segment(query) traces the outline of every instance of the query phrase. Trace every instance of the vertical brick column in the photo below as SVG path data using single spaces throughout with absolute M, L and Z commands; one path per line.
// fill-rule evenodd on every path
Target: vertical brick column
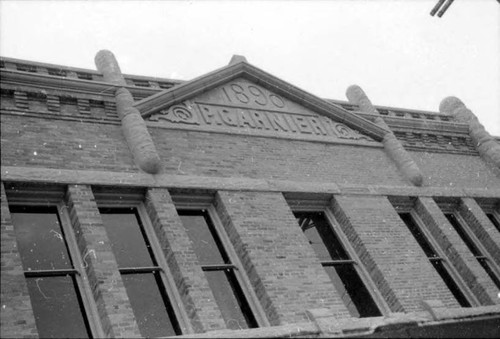
M 457 270 L 467 285 L 483 305 L 489 305 L 493 304 L 493 300 L 497 300 L 497 296 L 498 290 L 488 275 L 471 252 L 442 212 L 440 208 L 432 198 L 420 197 L 417 201 L 415 207 L 418 213 L 431 232 L 434 238 L 439 244 L 444 251 L 447 257 Z
M 175 281 L 176 287 L 180 294 L 186 311 L 196 332 L 200 332 L 227 328 L 224 321 L 204 273 L 192 247 L 192 243 L 187 234 L 177 213 L 169 192 L 165 189 L 153 189 L 148 190 L 146 197 L 146 209 L 164 253 L 166 259 Z
M 271 324 L 278 325 L 293 323 L 308 320 L 305 310 L 319 308 L 330 308 L 338 318 L 345 318 L 350 316 L 341 299 L 299 226 L 282 194 L 278 193 L 246 192 L 236 192 L 218 191 L 215 205 L 224 227 L 239 257 Z
M 107 337 L 141 337 L 118 267 L 112 248 L 100 215 L 90 186 L 82 185 L 69 185 L 67 193 L 67 203 L 70 217 L 80 252 L 84 262 L 86 274 L 90 284 L 104 331 Z
M 484 212 L 474 199 L 470 198 L 463 198 L 459 207 L 459 212 L 462 217 L 467 223 L 476 236 L 497 264 L 500 265 L 500 234 Z
M 34 316 L 20 256 L 18 249 L 14 228 L 12 224 L 3 182 L 1 185 L 1 284 L 0 317 L 1 321 L 0 332 L 0 338 L 17 338 L 38 337 Z
M 362 263 L 367 269 L 377 287 L 393 312 L 410 312 L 423 310 L 420 301 L 434 299 L 441 300 L 447 307 L 458 307 L 458 304 L 446 286 L 409 230 L 386 197 L 368 196 L 335 196 L 332 202 L 332 208 L 336 218 L 358 255 Z

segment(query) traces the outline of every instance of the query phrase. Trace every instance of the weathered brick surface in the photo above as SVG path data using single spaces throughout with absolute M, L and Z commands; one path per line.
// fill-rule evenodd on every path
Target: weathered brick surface
M 338 318 L 350 317 L 348 312 L 302 231 L 282 194 L 274 193 L 218 191 L 215 205 L 224 227 L 245 269 L 271 324 L 280 325 L 308 320 L 305 310 L 313 308 L 330 308 Z
M 442 212 L 440 208 L 432 198 L 428 198 L 422 197 L 417 200 L 415 208 L 435 239 L 443 250 L 451 263 L 456 269 L 472 292 L 473 292 L 482 305 L 492 305 L 495 301 L 499 303 L 497 296 L 498 290 L 488 275 L 471 252 Z
M 335 196 L 332 202 L 332 209 L 341 227 L 353 246 L 363 264 L 367 269 L 377 287 L 393 312 L 409 312 L 422 310 L 420 304 L 422 300 L 438 299 L 449 307 L 458 307 L 457 303 L 438 274 L 434 269 L 423 251 L 416 241 L 387 198 L 383 197 L 355 196 Z
M 229 177 L 243 177 L 300 181 L 307 181 L 311 180 L 328 182 L 365 184 L 372 183 L 399 185 L 409 185 L 400 174 L 381 148 L 370 148 L 342 145 L 325 144 L 303 141 L 198 132 L 149 128 L 164 164 L 165 173 L 178 174 Z
M 59 120 L 56 124 L 54 120 L 4 115 L 1 115 L 1 132 L 2 136 L 1 145 L 2 152 L 1 157 L 2 165 L 25 166 L 66 169 L 96 169 L 129 172 L 137 172 L 138 168 L 134 164 L 131 155 L 121 131 L 120 126 L 116 125 L 97 124 L 85 122 Z
M 280 139 L 154 128 L 149 129 L 163 163 L 162 172 L 168 174 L 209 176 L 216 177 L 240 177 L 297 181 L 304 182 L 310 181 L 343 184 L 409 186 L 382 148 L 374 148 Z M 25 166 L 70 169 L 86 169 L 128 172 L 139 172 L 119 125 L 94 123 L 90 122 L 43 119 L 1 114 L 2 150 L 2 166 Z M 479 187 L 500 188 L 500 181 L 479 156 L 417 152 L 409 152 L 423 173 L 426 186 L 449 187 Z
M 423 152 L 410 152 L 411 156 L 415 161 L 422 172 L 424 176 L 425 186 L 450 187 L 457 187 L 500 188 L 500 180 L 479 156 Z
M 1 283 L 0 288 L 1 292 L 0 309 L 0 337 L 5 338 L 34 338 L 38 337 L 33 311 L 17 244 L 14 228 L 12 224 L 3 182 L 1 184 Z
M 204 274 L 190 240 L 177 213 L 169 193 L 166 189 L 153 189 L 148 190 L 146 198 L 146 208 L 156 234 L 161 245 L 166 259 L 175 281 L 176 286 L 181 296 L 186 311 L 192 322 L 192 326 L 196 332 L 221 329 L 227 328 L 225 324 L 212 292 Z
M 122 280 L 114 254 L 91 189 L 88 185 L 69 185 L 67 193 L 68 209 L 80 252 L 84 262 L 85 270 L 98 310 L 104 332 L 109 337 L 124 337 L 129 338 L 141 336 Z
M 500 234 L 484 212 L 474 199 L 468 198 L 462 198 L 459 207 L 459 213 L 466 222 L 477 238 L 488 252 L 492 259 L 500 266 Z

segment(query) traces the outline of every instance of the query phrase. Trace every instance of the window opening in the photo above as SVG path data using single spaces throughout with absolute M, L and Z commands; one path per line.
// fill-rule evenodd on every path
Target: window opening
M 496 217 L 492 214 L 494 213 L 486 213 L 487 216 L 498 231 L 500 232 L 500 224 Z
M 298 223 L 320 260 L 322 265 L 329 276 L 345 304 L 352 316 L 359 317 L 366 317 L 381 316 L 382 314 L 362 280 L 356 268 L 357 263 L 349 255 L 331 226 L 328 222 L 323 212 L 295 212 L 294 214 Z
M 79 289 L 77 277 L 80 273 L 74 268 L 72 252 L 68 246 L 67 239 L 56 206 L 9 206 L 15 231 L 34 314 L 39 337 L 48 338 L 60 337 L 75 338 L 88 338 L 92 337 L 89 321 L 86 316 L 84 304 Z
M 178 213 L 189 237 L 193 244 L 194 250 L 205 274 L 218 306 L 228 328 L 235 329 L 253 328 L 258 327 L 256 319 L 246 298 L 242 288 L 238 281 L 236 274 L 237 267 L 233 264 L 227 252 L 207 211 L 205 210 L 185 210 L 179 209 Z
M 453 278 L 447 266 L 446 260 L 438 254 L 431 244 L 410 213 L 399 213 L 400 217 L 406 225 L 422 249 L 423 249 L 429 260 L 446 285 L 457 301 L 462 307 L 471 307 L 472 305 L 467 299 L 465 295 Z
M 181 334 L 181 330 L 160 275 L 163 271 L 158 264 L 151 245 L 136 207 L 129 208 L 99 208 L 109 238 L 113 252 L 116 258 L 123 281 L 141 334 L 145 337 L 152 337 L 169 336 Z
M 457 216 L 453 213 L 445 213 L 446 217 L 450 223 L 457 232 L 474 256 L 487 273 L 498 288 L 500 289 L 500 278 L 495 274 L 494 270 L 491 265 L 490 260 L 482 251 L 480 247 L 468 230 L 466 230 L 466 226 L 458 220 Z

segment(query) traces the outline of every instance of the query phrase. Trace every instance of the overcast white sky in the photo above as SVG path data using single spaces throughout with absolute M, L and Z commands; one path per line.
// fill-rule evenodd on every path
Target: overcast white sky
M 438 0 L 371 0 L 297 1 L 17 1 L 0 0 L 0 56 L 95 69 L 93 59 L 99 49 L 109 49 L 115 54 L 124 73 L 188 80 L 226 65 L 233 54 L 245 55 L 249 62 L 262 69 L 320 97 L 345 100 L 345 89 L 352 84 L 360 84 L 374 104 L 437 111 L 441 100 L 450 95 L 458 96 L 478 117 L 490 133 L 500 136 L 500 4 L 495 0 L 456 0 L 441 19 L 428 15 Z

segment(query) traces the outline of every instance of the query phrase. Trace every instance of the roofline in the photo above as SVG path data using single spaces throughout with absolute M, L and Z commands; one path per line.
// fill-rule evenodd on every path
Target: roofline
M 32 65 L 47 68 L 61 69 L 71 71 L 85 73 L 89 73 L 98 75 L 102 75 L 100 72 L 94 69 L 88 69 L 62 65 L 47 63 L 32 61 L 21 59 L 0 56 L 0 61 Z M 173 79 L 169 78 L 165 78 L 150 76 L 138 75 L 123 73 L 125 78 L 131 78 L 165 82 L 170 82 L 178 84 L 185 82 L 185 80 Z M 36 74 L 41 74 L 39 73 L 33 73 Z
M 307 92 L 264 71 L 244 61 L 240 61 L 226 66 L 164 91 L 136 102 L 134 106 L 139 110 L 145 119 L 154 112 L 158 110 L 181 102 L 223 84 L 236 78 L 243 77 L 248 79 L 263 87 L 273 91 L 288 98 L 297 103 L 318 113 L 331 118 L 339 122 L 344 123 L 350 127 L 357 129 L 378 141 L 380 141 L 389 131 L 360 116 L 354 114 L 335 104 Z
M 90 69 L 67 66 L 49 63 L 39 62 L 22 59 L 0 56 L 0 61 L 33 65 L 41 67 L 50 68 L 61 69 L 70 71 L 102 75 L 101 73 L 94 69 Z M 124 73 L 124 78 L 134 78 L 140 80 L 144 80 L 175 83 L 175 87 L 188 81 L 187 80 L 175 79 L 150 76 L 129 74 Z M 431 111 L 425 110 L 391 106 L 373 105 L 378 109 L 383 109 L 397 111 L 403 111 L 409 113 L 415 113 L 439 115 L 445 115 L 437 111 Z M 353 106 L 357 106 L 345 100 L 326 98 L 322 98 L 323 100 L 328 101 L 334 104 L 345 104 Z M 155 93 L 166 90 L 152 87 L 130 86 L 132 88 L 143 88 L 146 90 L 150 89 L 150 91 Z M 28 73 L 33 76 L 46 76 L 46 74 L 40 73 Z M 105 83 L 107 82 L 96 80 L 92 80 L 93 83 Z M 63 78 L 70 80 L 75 78 L 67 77 L 56 77 L 59 79 Z M 9 71 L 13 71 L 10 68 Z

